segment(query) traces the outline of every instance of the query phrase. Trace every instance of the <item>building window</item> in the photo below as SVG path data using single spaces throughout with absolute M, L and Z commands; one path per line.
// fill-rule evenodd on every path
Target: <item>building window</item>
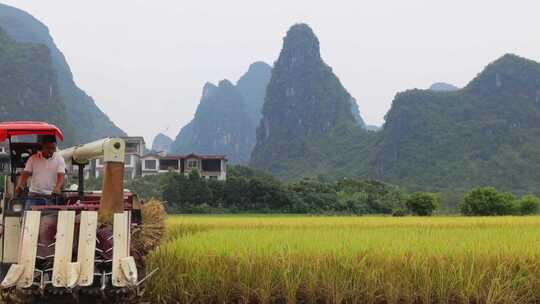
M 126 166 L 130 166 L 132 162 L 131 159 L 132 161 L 132 156 L 130 155 L 126 155 L 125 158 L 125 162 L 124 162 Z
M 137 143 L 129 142 L 127 143 L 126 144 L 126 152 L 129 153 L 138 153 L 138 145 Z
M 202 160 L 202 169 L 203 171 L 212 172 L 220 172 L 221 170 L 221 160 L 219 159 L 208 159 L 206 160 Z
M 144 165 L 145 165 L 145 169 L 154 170 L 157 168 L 157 161 L 155 160 L 145 160 Z
M 192 160 L 192 159 L 187 161 L 187 168 L 189 169 L 198 168 L 198 161 L 196 160 Z
M 162 170 L 178 170 L 178 160 L 176 159 L 162 159 L 160 160 L 159 169 Z

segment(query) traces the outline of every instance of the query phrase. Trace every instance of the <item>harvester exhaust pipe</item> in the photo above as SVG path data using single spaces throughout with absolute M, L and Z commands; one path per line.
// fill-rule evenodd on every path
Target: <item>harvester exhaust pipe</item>
M 107 138 L 86 144 L 73 147 L 60 151 L 60 153 L 64 158 L 68 162 L 79 165 L 84 165 L 88 164 L 90 160 L 103 156 L 104 165 L 102 193 L 99 210 L 99 222 L 102 224 L 112 224 L 114 213 L 123 213 L 123 189 L 125 142 L 122 138 Z

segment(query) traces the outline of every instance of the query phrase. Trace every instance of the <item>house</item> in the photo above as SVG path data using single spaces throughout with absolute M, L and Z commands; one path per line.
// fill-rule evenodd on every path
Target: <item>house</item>
M 168 172 L 172 171 L 183 174 L 188 175 L 192 170 L 197 169 L 201 176 L 208 179 L 226 180 L 227 174 L 227 160 L 225 155 L 205 155 L 192 153 L 187 155 L 168 155 L 165 153 L 153 153 L 145 154 L 145 142 L 143 137 L 121 137 L 126 143 L 125 167 L 124 176 L 125 179 L 132 179 L 138 177 Z M 103 173 L 105 164 L 102 159 L 97 159 L 91 161 L 84 169 L 85 178 L 99 178 Z M 77 174 L 77 166 L 73 166 L 69 174 L 72 178 L 76 178 Z
M 208 179 L 226 180 L 227 174 L 227 160 L 225 155 L 205 155 L 192 153 L 187 155 L 166 155 L 162 153 L 150 153 L 142 157 L 142 176 L 150 175 L 168 172 L 175 172 L 187 175 L 194 169 L 198 170 L 201 176 Z

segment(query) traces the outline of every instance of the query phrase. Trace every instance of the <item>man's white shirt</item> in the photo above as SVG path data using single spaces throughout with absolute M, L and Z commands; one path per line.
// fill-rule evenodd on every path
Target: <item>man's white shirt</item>
M 39 157 L 35 154 L 30 157 L 27 162 L 24 170 L 32 174 L 30 184 L 30 192 L 40 194 L 47 195 L 51 195 L 56 185 L 58 173 L 65 173 L 66 165 L 63 157 L 54 152 L 52 157 L 48 159 L 44 157 Z

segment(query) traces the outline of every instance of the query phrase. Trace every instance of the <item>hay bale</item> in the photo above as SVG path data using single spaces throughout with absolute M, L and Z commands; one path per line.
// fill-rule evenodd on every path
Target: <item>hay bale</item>
M 167 216 L 163 203 L 156 199 L 150 199 L 147 203 L 143 204 L 141 209 L 142 219 L 142 224 L 134 231 L 132 240 L 133 242 L 133 249 L 137 251 L 141 256 L 145 256 L 151 251 L 158 247 L 165 233 L 166 229 L 165 220 Z

